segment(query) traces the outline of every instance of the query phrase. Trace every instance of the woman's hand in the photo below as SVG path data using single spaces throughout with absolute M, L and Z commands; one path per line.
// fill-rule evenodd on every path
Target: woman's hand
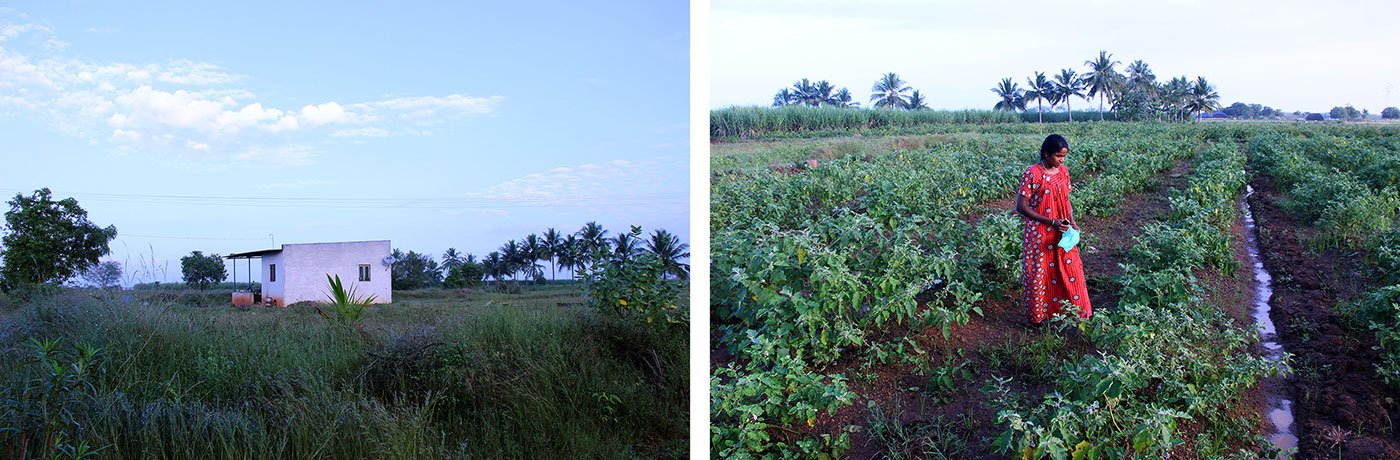
M 1054 226 L 1059 232 L 1063 233 L 1071 228 L 1071 222 L 1067 219 L 1059 219 L 1054 221 Z

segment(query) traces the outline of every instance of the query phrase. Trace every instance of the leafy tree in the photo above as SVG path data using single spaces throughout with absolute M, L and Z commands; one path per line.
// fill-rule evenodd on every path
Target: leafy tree
M 449 270 L 447 270 L 447 275 L 443 281 L 443 286 L 447 288 L 471 288 L 480 286 L 482 283 L 484 272 L 482 265 L 472 262 L 467 262 L 463 262 L 455 265 Z
M 397 290 L 408 290 L 440 286 L 441 282 L 441 270 L 437 262 L 430 256 L 410 251 L 406 254 L 397 248 L 392 253 L 394 261 L 391 271 L 392 287 Z
M 72 197 L 55 202 L 48 187 L 33 192 L 28 198 L 19 193 L 9 202 L 11 209 L 5 215 L 7 228 L 2 239 L 4 264 L 0 271 L 4 289 L 8 291 L 23 284 L 34 284 L 64 281 L 98 263 L 100 258 L 110 253 L 109 244 L 118 234 L 115 226 L 99 227 L 88 220 L 86 213 Z
M 1400 119 L 1400 108 L 1394 107 L 1387 107 L 1382 110 L 1381 115 L 1383 119 Z
M 113 261 L 104 261 L 90 267 L 80 275 L 84 283 L 88 286 L 100 288 L 107 288 L 119 285 L 123 274 L 121 262 Z
M 874 108 L 887 108 L 891 109 L 904 108 L 908 107 L 908 98 L 904 94 L 912 89 L 900 78 L 895 73 L 891 72 L 884 75 L 873 85 L 872 90 L 875 94 L 872 95 L 870 100 L 875 102 Z
M 211 285 L 222 281 L 227 278 L 227 270 L 222 258 L 217 254 L 204 255 L 201 251 L 192 251 L 190 255 L 181 258 L 181 264 L 183 279 L 187 285 L 197 287 L 201 290 L 207 289 Z
M 672 275 L 679 279 L 684 279 L 688 278 L 689 265 L 680 261 L 690 257 L 689 246 L 681 242 L 677 237 L 663 229 L 656 229 L 646 244 L 646 251 L 655 256 L 665 266 L 663 275 Z
M 1003 79 L 999 85 L 992 88 L 992 91 L 997 94 L 1001 100 L 994 106 L 994 110 L 1001 111 L 1009 111 L 1014 112 L 1018 110 L 1024 110 L 1026 106 L 1025 97 L 1022 91 L 1017 84 L 1012 82 L 1010 77 Z
M 1104 98 L 1113 91 L 1118 74 L 1114 68 L 1120 62 L 1111 60 L 1112 55 L 1101 50 L 1097 58 L 1084 61 L 1091 70 L 1083 77 L 1088 97 L 1092 98 L 1096 96 L 1100 97 L 1100 121 L 1104 120 L 1103 112 Z
M 1349 105 L 1343 107 L 1336 107 L 1332 108 L 1329 114 L 1333 119 L 1350 120 L 1354 120 L 1362 118 L 1362 112 Z
M 1027 79 L 1028 87 L 1024 94 L 1025 99 L 1034 99 L 1037 103 L 1038 122 L 1043 123 L 1043 110 L 1042 101 L 1049 101 L 1054 93 L 1053 88 L 1053 84 L 1048 80 L 1043 72 L 1035 72 L 1034 76 Z

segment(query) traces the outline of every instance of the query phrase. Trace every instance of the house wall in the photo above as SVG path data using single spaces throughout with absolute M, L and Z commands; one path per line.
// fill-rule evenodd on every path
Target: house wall
M 279 306 L 284 306 L 288 303 L 284 302 L 286 265 L 283 260 L 283 254 L 278 254 L 266 255 L 261 258 L 262 270 L 261 277 L 263 302 Z M 277 268 L 277 280 L 273 282 L 269 280 L 271 271 L 268 266 L 275 264 Z
M 391 253 L 390 240 L 375 241 L 296 244 L 284 244 L 279 258 L 285 263 L 278 263 L 278 281 L 281 285 L 283 305 L 304 301 L 327 301 L 329 287 L 325 277 L 338 275 L 346 288 L 354 287 L 357 295 L 362 296 L 375 295 L 377 304 L 392 302 L 392 292 L 390 267 L 382 262 Z M 369 264 L 371 273 L 369 282 L 359 282 L 359 268 L 360 264 Z

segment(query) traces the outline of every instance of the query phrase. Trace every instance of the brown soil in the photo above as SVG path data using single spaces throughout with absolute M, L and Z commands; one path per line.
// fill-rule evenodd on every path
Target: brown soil
M 1308 242 L 1315 238 L 1316 232 L 1309 223 L 1299 221 L 1279 207 L 1280 196 L 1270 178 L 1261 175 L 1250 181 L 1256 192 L 1249 201 L 1256 218 L 1263 262 L 1275 281 L 1271 316 L 1280 334 L 1285 350 L 1294 355 L 1292 376 L 1288 379 L 1296 396 L 1294 408 L 1295 432 L 1299 438 L 1299 458 L 1333 458 L 1339 450 L 1345 458 L 1400 458 L 1400 439 L 1391 422 L 1400 417 L 1396 392 L 1386 387 L 1377 375 L 1373 366 L 1379 359 L 1374 336 L 1369 330 L 1349 328 L 1331 307 L 1359 297 L 1369 285 L 1358 255 L 1346 249 L 1312 250 Z

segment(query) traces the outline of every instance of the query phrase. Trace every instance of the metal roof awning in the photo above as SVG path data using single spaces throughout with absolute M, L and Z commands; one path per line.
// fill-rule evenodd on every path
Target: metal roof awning
M 282 249 L 265 249 L 263 250 L 251 251 L 239 253 L 232 253 L 225 256 L 226 259 L 246 259 L 279 253 L 283 251 Z

